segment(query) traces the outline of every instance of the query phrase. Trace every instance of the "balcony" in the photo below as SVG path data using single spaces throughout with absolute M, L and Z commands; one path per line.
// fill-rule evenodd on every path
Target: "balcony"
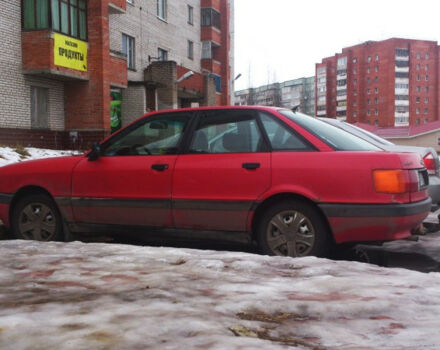
M 220 46 L 221 40 L 221 31 L 218 29 L 214 27 L 207 26 L 203 26 L 201 29 L 201 40 L 204 41 L 208 41 L 213 42 L 216 46 Z
M 409 106 L 409 100 L 395 100 L 395 106 Z
M 348 89 L 347 88 L 347 84 L 339 86 L 336 87 L 337 91 L 342 90 Z
M 326 110 L 318 110 L 317 113 L 318 116 L 326 115 Z
M 88 43 L 56 33 L 46 29 L 35 31 L 22 31 L 22 68 L 24 74 L 46 77 L 58 80 L 89 80 L 87 68 L 87 59 Z M 68 41 L 67 46 L 62 42 L 60 48 L 62 53 L 55 57 L 55 44 L 55 39 L 63 41 Z M 63 58 L 73 56 L 79 59 L 66 60 L 74 62 L 71 65 L 63 63 Z M 75 61 L 80 64 L 75 65 Z M 57 62 L 61 58 L 61 62 Z M 74 46 L 81 46 L 81 48 Z
M 336 99 L 338 101 L 342 101 L 347 100 L 347 95 L 340 95 L 342 96 L 337 96 Z
M 221 62 L 217 61 L 213 59 L 202 59 L 202 69 L 203 69 L 211 73 L 213 73 L 217 75 L 221 75 Z
M 409 89 L 396 88 L 395 91 L 395 95 L 409 95 Z
M 408 73 L 409 71 L 409 67 L 400 67 L 396 66 L 395 68 L 395 72 L 403 72 Z
M 409 61 L 409 56 L 396 56 L 395 59 L 397 61 Z
M 409 118 L 409 112 L 401 112 L 395 111 L 395 118 Z
M 340 116 L 336 117 L 337 120 L 340 121 L 346 121 L 346 116 Z
M 337 80 L 342 80 L 347 78 L 347 74 L 346 73 L 344 74 L 338 74 L 337 76 Z
M 336 109 L 338 111 L 346 111 L 347 110 L 347 106 L 346 105 L 344 106 L 337 106 Z
M 126 11 L 127 1 L 125 0 L 109 0 L 108 4 L 109 10 L 109 14 L 124 14 Z
M 395 83 L 398 84 L 409 84 L 409 78 L 395 78 Z
M 395 124 L 393 125 L 398 126 L 409 126 L 409 117 L 395 117 Z

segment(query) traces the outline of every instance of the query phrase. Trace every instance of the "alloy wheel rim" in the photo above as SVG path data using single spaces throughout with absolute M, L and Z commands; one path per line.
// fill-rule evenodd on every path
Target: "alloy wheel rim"
M 21 235 L 25 239 L 41 241 L 50 241 L 56 234 L 56 218 L 51 208 L 43 203 L 30 203 L 24 207 L 20 214 L 18 227 Z
M 276 214 L 270 221 L 266 233 L 267 242 L 270 249 L 275 255 L 282 256 L 289 256 L 296 257 L 307 256 L 314 247 L 316 236 L 314 228 L 310 220 L 303 214 L 294 210 L 287 210 Z

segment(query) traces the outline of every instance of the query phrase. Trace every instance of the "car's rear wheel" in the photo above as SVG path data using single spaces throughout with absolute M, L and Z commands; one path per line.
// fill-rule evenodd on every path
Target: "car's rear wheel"
M 55 203 L 49 196 L 42 194 L 36 194 L 34 195 L 29 195 L 20 199 L 13 210 L 12 221 L 12 231 L 16 238 L 29 240 L 46 241 L 56 241 L 63 240 L 62 220 Z
M 282 256 L 298 257 L 307 256 L 318 256 L 323 257 L 328 256 L 329 252 L 332 247 L 332 242 L 327 224 L 315 207 L 304 201 L 296 200 L 288 200 L 276 204 L 268 208 L 264 213 L 257 228 L 257 237 L 260 250 L 263 254 Z

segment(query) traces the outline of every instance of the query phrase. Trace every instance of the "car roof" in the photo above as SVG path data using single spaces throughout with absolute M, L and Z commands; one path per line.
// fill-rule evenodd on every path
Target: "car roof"
M 253 105 L 251 106 L 245 105 L 235 106 L 229 105 L 231 106 L 214 106 L 198 107 L 194 107 L 174 109 L 169 109 L 151 112 L 147 113 L 149 115 L 167 113 L 172 113 L 189 111 L 224 110 L 239 110 L 243 109 L 262 110 L 272 112 L 274 111 L 285 110 L 286 108 L 267 106 L 257 106 Z

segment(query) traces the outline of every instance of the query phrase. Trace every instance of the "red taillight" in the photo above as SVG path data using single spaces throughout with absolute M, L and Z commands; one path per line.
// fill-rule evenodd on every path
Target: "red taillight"
M 430 153 L 428 153 L 423 159 L 424 163 L 429 175 L 435 175 L 436 173 L 436 167 L 435 160 L 432 154 Z

